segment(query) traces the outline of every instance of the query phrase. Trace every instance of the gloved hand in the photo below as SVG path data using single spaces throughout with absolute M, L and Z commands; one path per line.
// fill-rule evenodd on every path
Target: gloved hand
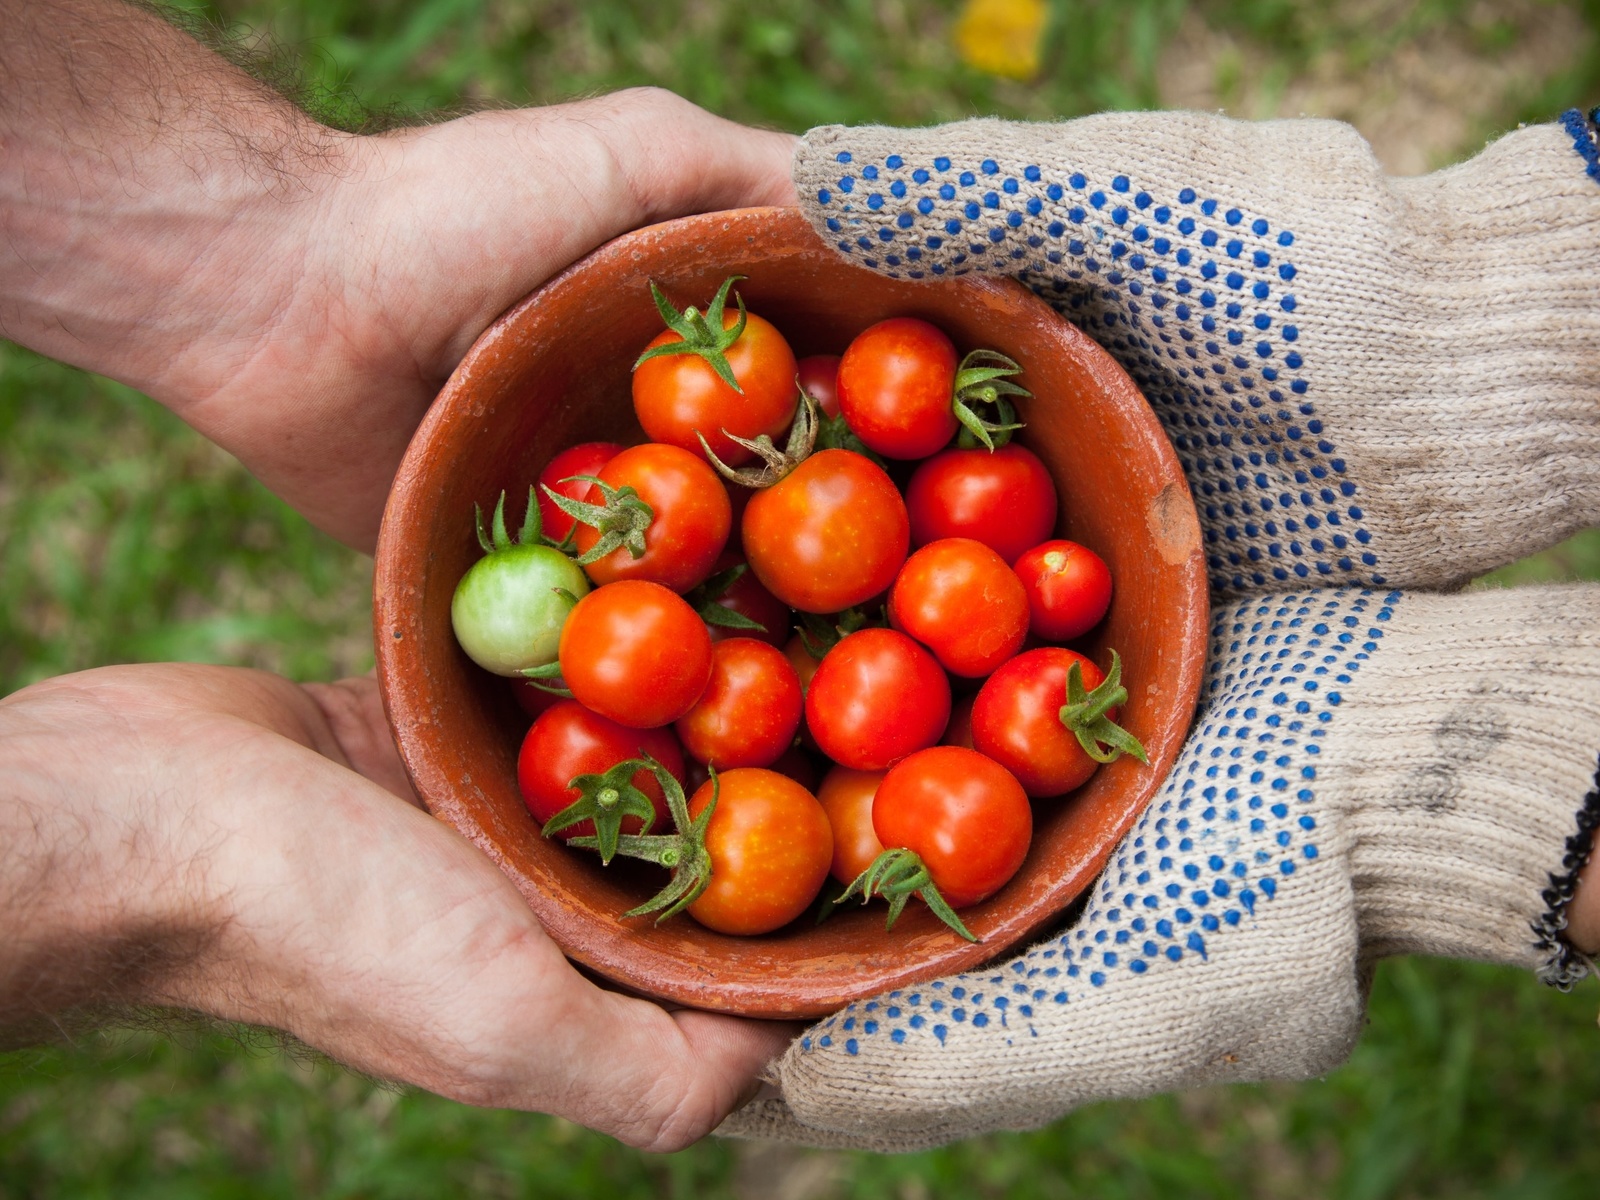
M 1205 532 L 1213 587 L 1232 593 L 1311 586 L 1448 586 L 1553 543 L 1600 518 L 1600 271 L 1600 196 L 1594 142 L 1581 117 L 1512 133 L 1466 164 L 1420 178 L 1386 179 L 1367 145 L 1349 125 L 1313 119 L 1249 124 L 1197 113 L 1132 113 L 1029 126 L 984 119 L 927 130 L 821 128 L 810 132 L 795 156 L 796 187 L 818 232 L 857 262 L 895 275 L 929 279 L 974 271 L 1014 276 L 1046 298 L 1123 362 L 1164 423 L 1187 470 Z
M 798 154 L 795 174 L 814 221 L 851 257 L 880 269 L 929 277 L 974 269 L 1017 275 L 1120 357 L 1163 419 L 1190 474 L 1218 594 L 1329 584 L 1339 589 L 1252 597 L 1218 606 L 1200 717 L 1175 771 L 1114 857 L 1074 928 L 994 968 L 857 1003 L 808 1031 L 774 1068 L 783 1097 L 743 1109 L 722 1132 L 883 1149 L 914 1149 L 996 1129 L 1040 1126 L 1078 1104 L 1224 1081 L 1317 1075 L 1343 1060 L 1356 1038 L 1373 960 L 1388 953 L 1436 953 L 1519 963 L 1567 985 L 1586 968 L 1557 936 L 1600 811 L 1600 588 L 1583 586 L 1446 597 L 1380 586 L 1442 587 L 1546 545 L 1594 519 L 1600 363 L 1592 253 L 1600 226 L 1594 143 L 1581 119 L 1512 134 L 1466 165 L 1417 180 L 1387 181 L 1354 131 L 1323 121 L 1249 125 L 1193 114 L 1142 114 L 1030 127 L 983 121 L 928 131 L 814 130 Z

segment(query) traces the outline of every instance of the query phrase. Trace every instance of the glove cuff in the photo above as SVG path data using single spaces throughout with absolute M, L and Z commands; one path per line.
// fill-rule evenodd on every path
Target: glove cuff
M 1341 711 L 1322 744 L 1319 794 L 1343 815 L 1363 955 L 1370 957 L 1411 953 L 1477 958 L 1529 967 L 1553 985 L 1568 987 L 1586 974 L 1587 962 L 1559 941 L 1577 873 L 1586 862 L 1600 810 L 1595 767 L 1600 744 L 1600 588 L 1581 585 L 1440 596 L 1413 593 L 1394 605 L 1383 638 L 1384 651 L 1342 689 Z

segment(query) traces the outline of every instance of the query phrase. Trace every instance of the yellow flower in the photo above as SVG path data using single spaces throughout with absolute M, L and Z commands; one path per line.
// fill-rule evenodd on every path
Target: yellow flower
M 1020 80 L 1029 80 L 1039 71 L 1041 46 L 1047 20 L 1047 0 L 966 0 L 954 31 L 955 45 L 962 60 L 972 67 L 992 74 Z

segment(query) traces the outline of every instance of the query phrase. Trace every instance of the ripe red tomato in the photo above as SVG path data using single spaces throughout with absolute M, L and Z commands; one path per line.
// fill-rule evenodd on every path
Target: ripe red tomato
M 702 433 L 716 455 L 730 466 L 752 461 L 754 454 L 725 437 L 722 430 L 750 440 L 764 433 L 780 441 L 789 427 L 798 398 L 795 358 L 787 342 L 775 327 L 756 314 L 747 314 L 747 324 L 741 336 L 724 353 L 743 394 L 726 385 L 702 357 L 689 353 L 659 356 L 640 363 L 632 378 L 633 402 L 640 423 L 653 442 L 670 444 L 702 457 L 703 453 L 695 431 Z M 646 349 L 683 340 L 678 334 L 667 329 L 651 341 Z M 729 329 L 737 322 L 737 313 L 724 311 L 722 328 Z
M 998 669 L 986 682 L 974 702 L 972 717 L 974 748 L 1011 770 L 1029 795 L 1038 798 L 1061 795 L 1083 785 L 1100 765 L 1083 750 L 1075 735 L 1063 725 L 1059 713 L 1067 699 L 1067 673 L 1074 663 L 1079 665 L 1086 692 L 1099 686 L 1105 675 L 1091 659 L 1064 647 L 1043 647 L 1019 655 Z M 1111 709 L 1107 716 L 1115 720 L 1117 709 Z
M 879 785 L 873 804 L 873 825 L 884 847 L 910 849 L 920 856 L 941 895 L 953 909 L 975 904 L 996 892 L 1017 872 L 1026 856 L 1032 833 L 1031 807 L 1021 785 L 1003 766 L 975 751 L 956 746 L 935 746 L 911 755 L 889 770 Z
M 836 762 L 858 770 L 881 770 L 916 750 L 933 745 L 945 730 L 950 714 L 949 680 L 932 655 L 904 634 L 890 629 L 868 628 L 848 635 L 829 651 L 816 670 L 806 694 L 806 723 L 824 754 Z
M 584 500 L 592 485 L 581 481 L 564 483 L 560 481 L 575 476 L 596 475 L 606 463 L 625 448 L 620 444 L 609 442 L 589 442 L 572 446 L 553 457 L 540 474 L 536 491 L 544 535 L 559 543 L 573 527 L 576 520 L 556 506 L 545 491 L 546 487 L 570 499 Z
M 793 608 L 812 613 L 834 613 L 876 597 L 891 585 L 909 550 L 909 523 L 903 500 L 887 474 L 867 458 L 846 450 L 828 449 L 812 454 L 779 482 L 754 494 L 745 512 L 742 527 L 744 553 L 761 582 L 773 595 Z
M 1103 559 L 1086 547 L 1067 540 L 1051 540 L 1030 549 L 1016 560 L 1015 570 L 1027 593 L 1030 610 L 1030 628 L 1035 636 L 1048 641 L 1069 641 L 1086 633 L 1102 619 L 1109 606 L 1112 592 L 1112 576 Z
M 1014 441 L 994 451 L 951 449 L 919 464 L 905 492 L 914 546 L 949 537 L 973 538 L 991 547 L 1009 564 L 1015 562 L 1022 553 L 1050 536 L 1057 518 L 1058 500 L 1053 480 L 1040 458 Z
M 567 785 L 578 775 L 601 774 L 622 761 L 651 754 L 682 784 L 685 780 L 684 763 L 678 741 L 670 729 L 638 729 L 626 727 L 571 700 L 559 700 L 535 721 L 522 742 L 517 765 L 519 787 L 531 814 L 541 825 L 579 799 L 580 791 Z M 672 821 L 662 788 L 652 771 L 642 769 L 633 775 L 632 784 L 648 796 L 657 813 L 651 832 L 671 832 Z M 564 840 L 596 834 L 593 820 L 585 820 L 554 834 Z M 642 823 L 637 817 L 624 817 L 620 831 L 626 834 L 639 833 Z
M 572 610 L 562 630 L 559 651 L 560 673 L 576 699 L 589 708 L 632 728 L 651 728 L 670 724 L 689 711 L 704 691 L 712 670 L 712 646 L 704 621 L 680 596 L 654 582 L 627 580 L 603 586 L 585 596 Z
M 799 360 L 797 364 L 797 377 L 801 390 L 813 400 L 826 417 L 836 417 L 839 412 L 837 378 L 841 357 L 836 355 L 812 355 Z
M 915 318 L 901 317 L 878 322 L 857 336 L 842 355 L 837 384 L 841 411 L 851 429 L 872 451 L 896 459 L 922 459 L 942 449 L 957 432 L 958 422 L 953 410 L 953 390 L 960 359 L 951 340 L 933 325 Z
M 737 637 L 754 638 L 781 649 L 792 635 L 793 617 L 788 606 L 770 594 L 746 563 L 747 569 L 711 601 L 741 616 L 760 623 L 761 629 L 742 629 L 707 622 L 713 643 Z M 713 566 L 712 579 L 722 572 L 746 562 L 737 552 L 725 551 Z
M 827 875 L 832 857 L 832 834 L 826 815 L 812 793 L 785 775 L 759 768 L 740 768 L 720 774 L 717 805 L 706 830 L 706 846 L 712 862 L 712 880 L 703 894 L 687 910 L 706 927 L 726 934 L 751 935 L 769 932 L 789 923 L 809 908 Z M 689 814 L 696 817 L 710 801 L 714 786 L 707 781 L 689 800 Z
M 885 773 L 881 771 L 857 771 L 836 765 L 824 778 L 817 797 L 828 817 L 833 835 L 833 852 L 831 873 L 840 883 L 848 885 L 870 866 L 883 849 L 872 822 L 872 810 L 875 793 Z
M 945 668 L 955 674 L 970 677 L 985 676 L 1019 651 L 1028 632 L 1028 598 L 1020 580 L 998 553 L 981 543 L 967 538 L 947 538 L 930 543 L 910 556 L 896 579 L 888 602 L 891 623 L 931 649 Z
M 647 443 L 622 450 L 602 468 L 596 477 L 615 488 L 632 486 L 654 514 L 644 534 L 645 552 L 636 559 L 625 545 L 584 567 L 593 583 L 605 584 L 620 580 L 648 580 L 682 593 L 705 579 L 725 545 L 731 528 L 731 508 L 725 487 L 704 460 L 675 446 Z M 599 542 L 602 533 L 591 525 L 579 524 L 575 546 L 584 555 Z M 603 503 L 602 491 L 592 485 L 584 500 L 596 504 Z
M 714 644 L 711 679 L 694 707 L 676 722 L 676 730 L 691 757 L 720 769 L 770 766 L 792 745 L 802 714 L 803 701 L 799 679 L 783 652 L 765 642 L 737 636 Z

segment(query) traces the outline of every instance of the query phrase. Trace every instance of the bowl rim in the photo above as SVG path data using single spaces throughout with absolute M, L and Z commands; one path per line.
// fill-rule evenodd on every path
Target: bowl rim
M 479 822 L 461 822 L 444 789 L 457 786 L 426 758 L 412 733 L 418 723 L 417 702 L 400 684 L 406 660 L 424 625 L 418 608 L 402 599 L 417 592 L 396 547 L 427 500 L 425 452 L 438 430 L 469 404 L 479 366 L 545 299 L 610 259 L 636 257 L 636 248 L 667 235 L 693 235 L 700 229 L 741 227 L 762 238 L 776 230 L 803 231 L 843 267 L 859 267 L 825 245 L 796 207 L 767 207 L 702 214 L 647 226 L 605 243 L 519 300 L 476 339 L 424 415 L 399 467 L 385 509 L 374 565 L 374 631 L 377 672 L 385 711 L 406 772 L 425 807 L 483 850 L 520 890 L 544 928 L 570 959 L 621 989 L 692 1007 L 764 1017 L 805 1018 L 826 1014 L 851 1001 L 910 984 L 974 968 L 1014 951 L 1022 941 L 1043 931 L 1093 884 L 1129 829 L 1155 797 L 1176 762 L 1198 700 L 1208 640 L 1209 598 L 1203 547 L 1189 485 L 1175 451 L 1152 408 L 1124 369 L 1096 342 L 1015 279 L 972 274 L 935 281 L 929 286 L 966 288 L 1037 307 L 1059 323 L 1078 351 L 1095 362 L 1095 377 L 1136 423 L 1139 442 L 1153 453 L 1174 550 L 1161 555 L 1176 573 L 1186 600 L 1172 694 L 1161 705 L 1182 718 L 1163 721 L 1157 739 L 1147 741 L 1152 775 L 1140 799 L 1113 823 L 1096 849 L 1049 890 L 1054 899 L 1046 912 L 1040 904 L 986 929 L 985 942 L 971 944 L 954 935 L 918 939 L 920 954 L 901 968 L 824 983 L 816 974 L 792 981 L 781 998 L 769 987 L 728 987 L 708 979 L 704 964 L 684 963 L 682 969 L 644 977 L 600 952 L 573 914 L 551 903 Z

